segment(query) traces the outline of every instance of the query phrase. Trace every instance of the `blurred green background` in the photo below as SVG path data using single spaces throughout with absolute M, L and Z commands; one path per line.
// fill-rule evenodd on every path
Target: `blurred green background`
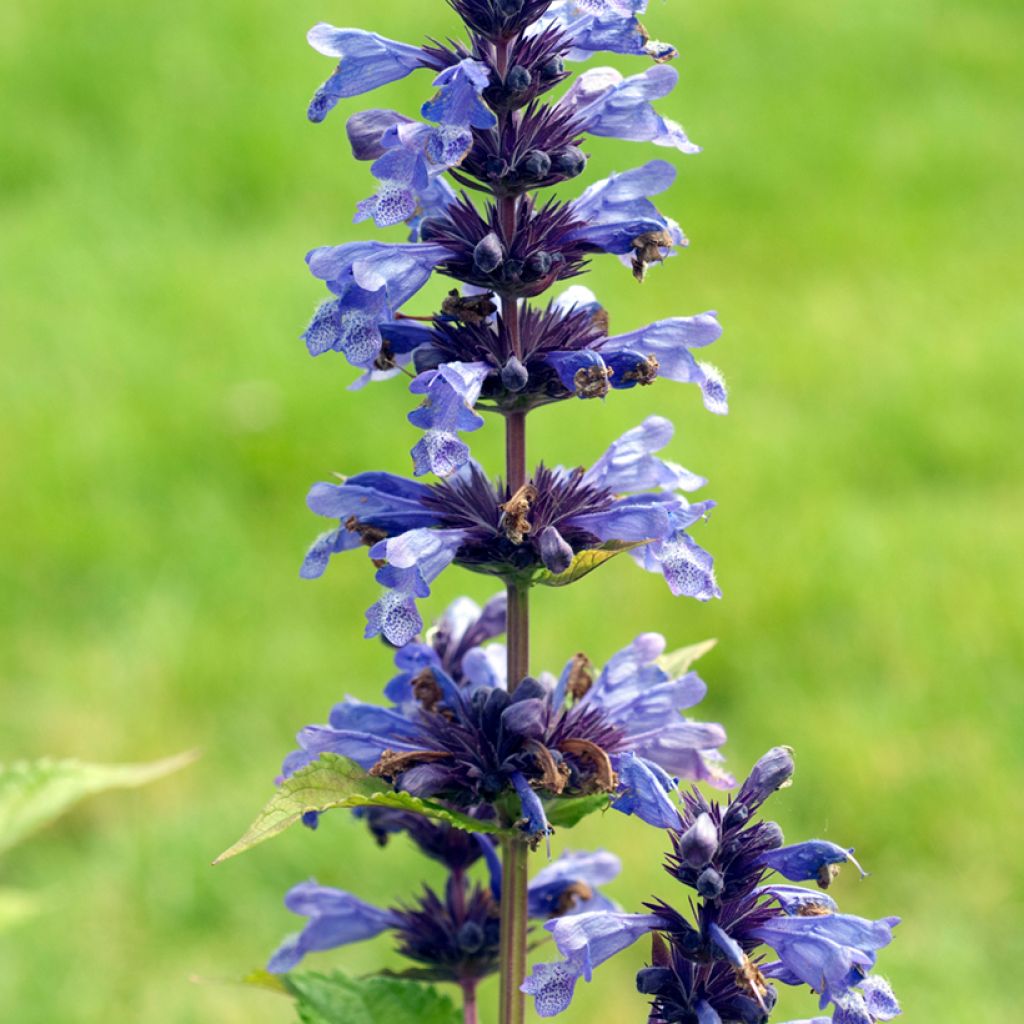
M 0 1016 L 20 1021 L 285 1024 L 292 1011 L 283 999 L 232 985 L 296 923 L 280 904 L 285 887 L 310 875 L 380 901 L 411 895 L 423 867 L 399 841 L 381 853 L 347 815 L 329 816 L 316 836 L 300 829 L 214 871 L 209 864 L 261 806 L 294 732 L 347 692 L 371 699 L 389 676 L 389 652 L 359 637 L 376 586 L 360 557 L 339 561 L 320 583 L 299 582 L 298 559 L 321 525 L 303 506 L 307 485 L 334 471 L 408 467 L 410 399 L 399 381 L 346 395 L 353 373 L 340 356 L 310 360 L 297 336 L 321 293 L 302 265 L 306 248 L 373 234 L 350 224 L 353 202 L 372 191 L 368 170 L 346 156 L 344 116 L 370 104 L 414 110 L 430 88 L 425 74 L 343 107 L 320 127 L 304 121 L 305 102 L 331 65 L 306 47 L 302 33 L 319 18 L 413 40 L 457 30 L 441 0 L 131 3 L 126 0 L 6 0 L 0 8 L 0 308 L 5 354 L 0 371 L 0 760 L 45 754 L 129 762 L 201 746 L 201 763 L 143 792 L 99 798 L 0 863 L 0 883 L 45 890 L 45 912 L 0 938 Z M 653 3 L 646 19 L 653 34 L 680 46 L 681 88 L 662 105 L 706 150 L 680 163 L 679 184 L 661 205 L 680 220 L 694 244 L 640 288 L 614 260 L 599 260 L 591 280 L 621 331 L 656 317 L 718 308 L 727 331 L 711 355 L 730 380 L 733 411 L 725 420 L 704 414 L 695 389 L 666 385 L 542 411 L 531 420 L 532 453 L 563 462 L 589 461 L 619 432 L 653 410 L 679 423 L 670 455 L 709 477 L 720 508 L 698 538 L 716 554 L 726 599 L 708 606 L 670 599 L 662 583 L 621 559 L 571 590 L 536 594 L 535 668 L 555 667 L 580 647 L 599 661 L 644 629 L 662 630 L 674 646 L 715 635 L 722 642 L 702 665 L 712 691 L 700 714 L 728 725 L 730 765 L 740 773 L 768 746 L 785 741 L 798 750 L 798 780 L 772 808 L 792 838 L 821 835 L 855 847 L 873 876 L 846 873 L 836 889 L 848 911 L 905 917 L 883 964 L 913 1020 L 1012 1020 L 1021 953 L 1022 500 L 1024 332 L 1019 45 L 1024 9 L 1014 0 Z M 628 869 L 611 893 L 631 907 L 649 893 L 680 895 L 658 867 L 663 837 L 616 815 L 557 838 L 573 846 L 605 844 L 623 852 Z M 637 948 L 584 984 L 567 1021 L 644 1021 L 631 975 L 644 953 Z M 595 142 L 587 180 L 659 155 L 637 144 Z M 493 590 L 479 577 L 448 573 L 426 608 L 436 614 L 461 588 L 481 599 Z M 389 953 L 386 939 L 312 961 L 365 971 Z M 473 439 L 478 456 L 495 466 L 501 440 L 493 426 Z

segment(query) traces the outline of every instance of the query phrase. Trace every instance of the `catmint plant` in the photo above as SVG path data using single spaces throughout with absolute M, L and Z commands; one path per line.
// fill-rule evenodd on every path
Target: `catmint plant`
M 402 886 L 386 907 L 313 879 L 293 885 L 284 902 L 305 924 L 270 955 L 268 971 L 286 977 L 308 954 L 390 934 L 407 966 L 399 978 L 457 985 L 465 1024 L 476 1024 L 480 979 L 499 974 L 499 1024 L 522 1024 L 528 994 L 543 1017 L 560 1013 L 598 965 L 642 937 L 653 937 L 651 964 L 638 973 L 637 988 L 651 1000 L 650 1024 L 764 1024 L 773 1014 L 776 984 L 809 986 L 837 1024 L 873 1024 L 900 1012 L 887 984 L 871 972 L 898 919 L 868 920 L 840 913 L 831 897 L 789 882 L 828 884 L 852 852 L 824 840 L 785 846 L 779 826 L 756 816 L 766 798 L 789 782 L 794 766 L 788 747 L 769 751 L 733 797 L 712 801 L 697 787 L 680 794 L 681 780 L 722 791 L 736 786 L 722 759 L 725 730 L 690 716 L 708 689 L 692 666 L 709 644 L 670 651 L 659 633 L 640 634 L 598 668 L 584 652 L 569 653 L 558 674 L 530 669 L 529 597 L 532 587 L 572 585 L 620 553 L 664 579 L 671 594 L 706 601 L 721 597 L 711 555 L 700 545 L 714 500 L 689 498 L 707 481 L 660 454 L 674 436 L 669 420 L 652 415 L 617 439 L 588 467 L 527 463 L 527 416 L 553 402 L 598 399 L 663 380 L 696 385 L 707 411 L 728 411 L 723 375 L 698 355 L 723 333 L 714 311 L 670 317 L 627 331 L 612 331 L 609 311 L 577 279 L 600 255 L 614 256 L 637 284 L 688 244 L 680 226 L 655 205 L 677 173 L 667 158 L 645 159 L 576 190 L 567 184 L 588 174 L 587 136 L 652 144 L 668 156 L 700 150 L 655 104 L 677 85 L 674 46 L 653 40 L 640 20 L 648 0 L 447 0 L 464 25 L 464 37 L 416 44 L 320 23 L 308 33 L 313 48 L 338 62 L 309 104 L 308 119 L 323 122 L 340 102 L 411 75 L 422 81 L 425 99 L 417 114 L 372 108 L 350 112 L 344 125 L 354 158 L 369 165 L 367 194 L 354 213 L 394 238 L 320 246 L 307 253 L 309 271 L 327 290 L 302 336 L 311 356 L 339 353 L 358 372 L 353 389 L 405 378 L 411 395 L 409 421 L 423 433 L 412 450 L 410 476 L 378 470 L 312 486 L 307 506 L 331 522 L 309 547 L 299 574 L 319 579 L 335 555 L 363 549 L 382 589 L 363 630 L 393 648 L 394 670 L 376 704 L 345 696 L 322 722 L 301 729 L 265 811 L 223 860 L 299 822 L 316 831 L 325 812 L 349 808 L 383 847 L 399 834 L 446 872 L 442 886 Z M 685 908 L 660 900 L 628 913 L 600 891 L 620 872 L 610 851 L 551 853 L 552 834 L 606 809 L 637 817 L 669 837 L 668 874 L 695 892 Z M 483 607 L 461 597 L 427 630 L 421 608 L 440 573 L 459 568 L 496 578 L 502 590 Z M 505 428 L 505 465 L 488 470 L 473 459 L 466 437 L 484 426 L 486 413 Z M 628 77 L 610 67 L 569 70 L 602 52 L 645 57 L 651 65 Z M 539 943 L 547 930 L 563 958 L 527 967 L 528 936 Z M 447 279 L 439 305 L 429 305 L 423 289 L 434 276 Z

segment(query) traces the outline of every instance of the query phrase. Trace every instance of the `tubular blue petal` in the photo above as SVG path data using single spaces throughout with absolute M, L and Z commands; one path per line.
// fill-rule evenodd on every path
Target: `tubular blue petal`
M 566 58 L 573 61 L 586 61 L 598 50 L 630 55 L 645 55 L 657 61 L 672 60 L 677 54 L 675 47 L 652 39 L 636 17 L 647 9 L 647 0 L 566 0 L 556 0 L 538 22 L 528 32 L 534 34 L 550 27 L 557 27 L 571 39 L 573 45 Z
M 559 104 L 559 109 L 569 112 L 584 126 L 584 130 L 594 135 L 643 142 L 676 149 L 685 154 L 699 153 L 700 147 L 691 142 L 680 125 L 659 115 L 652 106 L 652 101 L 664 97 L 673 90 L 679 78 L 674 68 L 663 65 L 649 68 L 639 74 L 626 78 L 613 68 L 598 68 L 587 71 L 578 77 Z
M 598 904 L 611 910 L 613 905 L 597 891 L 599 887 L 612 881 L 621 872 L 621 861 L 613 854 L 603 851 L 589 852 L 566 852 L 535 875 L 528 884 L 528 904 L 530 917 L 544 918 L 589 912 L 599 909 Z
M 520 772 L 512 772 L 511 780 L 516 791 L 519 796 L 524 820 L 524 831 L 531 836 L 549 835 L 551 831 L 544 810 L 542 802 L 525 778 Z
M 848 862 L 853 863 L 863 878 L 866 874 L 852 855 L 853 849 L 845 849 L 831 842 L 823 840 L 811 840 L 767 852 L 761 856 L 761 863 L 781 874 L 791 881 L 821 880 L 829 874 L 829 869 L 833 866 Z
M 403 78 L 417 68 L 423 66 L 423 54 L 420 48 L 385 38 L 374 33 L 348 28 L 337 28 L 325 23 L 318 23 L 306 34 L 310 45 L 321 54 L 337 58 L 340 62 L 335 72 L 318 90 L 311 103 L 308 116 L 313 121 L 320 122 L 340 99 L 358 95 Z
M 309 922 L 300 934 L 287 939 L 271 957 L 268 968 L 271 973 L 283 973 L 295 967 L 307 953 L 326 950 L 371 938 L 397 924 L 393 913 L 364 902 L 343 891 L 307 882 L 299 885 L 290 890 L 285 899 L 286 906 L 293 912 L 310 918 Z
M 662 779 L 644 759 L 632 753 L 616 756 L 613 761 L 619 780 L 619 791 L 612 807 L 623 813 L 636 815 L 646 822 L 658 828 L 677 830 L 681 827 L 679 811 L 666 792 Z
M 484 381 L 493 368 L 484 362 L 461 362 L 455 361 L 419 375 L 410 386 L 411 392 L 426 395 L 420 408 L 409 415 L 410 422 L 426 431 L 426 436 L 413 449 L 416 476 L 430 472 L 447 477 L 469 462 L 469 449 L 457 436 L 458 431 L 473 431 L 483 425 L 483 419 L 474 413 L 473 409 Z

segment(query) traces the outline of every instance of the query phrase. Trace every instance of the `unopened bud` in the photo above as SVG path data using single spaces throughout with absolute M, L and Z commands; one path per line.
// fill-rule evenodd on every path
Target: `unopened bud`
M 564 72 L 565 68 L 563 60 L 559 55 L 551 58 L 542 65 L 539 70 L 539 74 L 542 80 L 548 82 L 560 77 Z
M 529 378 L 528 370 L 517 356 L 511 356 L 502 369 L 500 373 L 501 382 L 505 389 L 512 392 L 518 392 L 524 390 Z
M 531 150 L 525 157 L 517 169 L 524 175 L 533 179 L 545 179 L 551 171 L 552 161 L 549 155 L 542 150 Z
M 498 13 L 506 17 L 512 17 L 520 13 L 524 5 L 524 0 L 496 0 L 496 6 Z
M 708 813 L 701 813 L 691 827 L 679 838 L 677 851 L 680 859 L 686 865 L 696 868 L 707 864 L 718 850 L 718 829 Z
M 586 155 L 577 147 L 572 145 L 550 152 L 552 168 L 555 172 L 566 177 L 575 177 L 582 173 L 586 166 L 587 160 Z
M 724 888 L 724 882 L 721 874 L 712 867 L 708 867 L 698 876 L 695 886 L 698 893 L 702 898 L 710 900 L 717 899 L 721 894 Z
M 525 264 L 525 269 L 527 277 L 531 279 L 542 278 L 550 272 L 552 265 L 552 258 L 550 254 L 542 249 L 531 254 L 528 258 Z
M 548 570 L 557 575 L 566 571 L 571 565 L 574 555 L 573 550 L 554 526 L 547 526 L 538 533 L 538 541 L 541 559 Z
M 504 262 L 504 255 L 500 241 L 496 233 L 491 231 L 475 245 L 473 256 L 475 266 L 481 273 L 488 274 L 492 273 Z
M 510 93 L 519 94 L 526 92 L 532 83 L 532 77 L 527 69 L 520 65 L 516 65 L 509 71 L 505 81 L 505 86 Z

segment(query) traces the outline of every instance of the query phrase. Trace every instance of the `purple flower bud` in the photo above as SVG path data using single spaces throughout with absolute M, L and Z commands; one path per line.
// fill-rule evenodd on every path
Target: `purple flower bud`
M 702 813 L 681 837 L 678 844 L 678 854 L 681 860 L 693 867 L 701 867 L 710 861 L 718 848 L 718 830 L 714 822 L 707 813 Z
M 532 77 L 527 69 L 520 65 L 515 65 L 508 73 L 505 80 L 505 87 L 510 93 L 519 94 L 526 92 L 530 87 L 532 83 Z
M 495 6 L 497 9 L 498 13 L 506 17 L 513 17 L 520 13 L 523 7 L 524 0 L 496 0 Z
M 548 154 L 541 150 L 531 150 L 525 157 L 519 167 L 521 173 L 534 179 L 545 179 L 551 170 L 552 162 Z
M 772 749 L 762 756 L 754 766 L 741 791 L 745 803 L 761 803 L 771 794 L 789 784 L 794 771 L 794 761 L 792 747 L 780 746 Z
M 473 254 L 473 260 L 476 267 L 481 273 L 488 274 L 492 273 L 504 262 L 504 255 L 500 241 L 495 232 L 490 232 L 481 239 L 475 246 Z
M 524 269 L 527 277 L 531 279 L 540 278 L 545 276 L 550 272 L 553 262 L 551 254 L 543 250 L 532 253 L 525 262 Z
M 563 59 L 559 56 L 555 56 L 546 61 L 539 69 L 539 74 L 542 80 L 548 82 L 553 81 L 565 73 L 565 67 Z
M 519 358 L 513 355 L 508 360 L 502 369 L 500 375 L 502 384 L 508 391 L 517 392 L 523 390 L 528 382 L 529 374 L 526 368 Z
M 707 867 L 697 878 L 695 887 L 700 896 L 710 900 L 717 899 L 722 893 L 724 889 L 724 881 L 720 873 L 711 867 Z
M 586 155 L 576 146 L 567 146 L 554 151 L 550 154 L 552 170 L 566 177 L 576 177 L 585 169 L 587 161 Z
M 560 574 L 566 571 L 571 565 L 574 554 L 572 548 L 553 525 L 543 529 L 538 536 L 541 558 L 545 565 L 552 573 Z

